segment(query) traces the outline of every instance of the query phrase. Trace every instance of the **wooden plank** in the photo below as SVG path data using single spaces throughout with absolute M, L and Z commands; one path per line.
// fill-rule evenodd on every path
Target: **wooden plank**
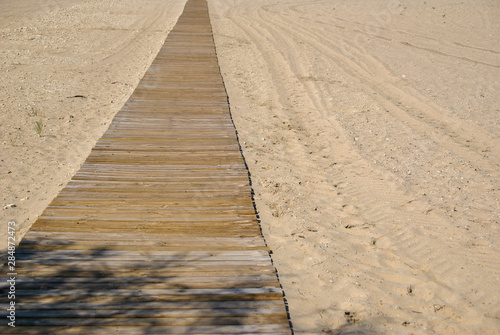
M 146 238 L 148 242 L 160 242 L 176 244 L 190 243 L 205 244 L 219 243 L 224 244 L 229 244 L 238 243 L 248 245 L 262 245 L 264 241 L 256 236 L 251 237 L 231 236 L 211 237 L 191 235 L 179 236 L 175 236 L 175 238 L 168 238 L 172 235 L 162 235 L 140 231 L 133 233 L 103 233 L 99 232 L 93 233 L 84 232 L 80 233 L 64 233 L 42 232 L 33 231 L 23 239 L 23 242 L 31 241 L 40 243 L 63 242 L 70 240 L 79 241 L 100 241 L 98 240 L 114 241 L 118 244 L 122 242 L 131 243 L 135 241 L 141 241 Z
M 191 309 L 195 310 L 204 309 L 238 309 L 249 308 L 272 309 L 277 309 L 282 308 L 282 303 L 278 300 L 271 300 L 267 301 L 218 301 L 192 302 L 188 301 L 180 302 L 154 302 L 132 303 L 123 302 L 119 303 L 84 303 L 80 302 L 42 303 L 18 303 L 19 309 L 24 311 L 33 310 L 91 310 L 95 309 L 100 310 L 104 310 L 108 309 L 115 310 L 123 309 L 127 310 L 146 309 L 169 310 L 178 310 Z M 7 308 L 6 304 L 0 306 Z
M 170 318 L 163 317 L 149 318 L 134 318 L 133 314 L 125 318 L 119 318 L 116 316 L 108 318 L 90 318 L 86 317 L 80 318 L 21 318 L 16 321 L 16 326 L 22 329 L 27 326 L 39 326 L 43 327 L 50 326 L 68 326 L 66 325 L 99 327 L 106 326 L 137 326 L 141 327 L 160 326 L 166 326 L 221 325 L 257 324 L 280 323 L 287 322 L 286 314 L 282 313 L 278 314 L 268 314 L 262 315 L 258 314 L 252 315 L 238 315 L 240 314 L 226 316 L 190 317 L 182 317 L 178 316 Z
M 83 296 L 83 295 L 96 297 L 103 296 L 127 296 L 131 295 L 146 296 L 173 295 L 186 295 L 190 296 L 199 295 L 212 295 L 216 296 L 225 295 L 236 295 L 240 294 L 247 295 L 253 295 L 271 293 L 281 294 L 280 288 L 242 288 L 220 289 L 211 288 L 207 289 L 183 289 L 115 289 L 111 292 L 106 289 L 98 290 L 76 289 L 56 289 L 52 290 L 48 289 L 36 290 L 20 290 L 15 294 L 21 296 L 33 296 L 54 294 L 61 296 Z
M 50 294 L 31 296 L 23 296 L 17 297 L 17 302 L 24 303 L 46 303 L 53 304 L 73 302 L 93 304 L 114 303 L 133 303 L 140 304 L 153 302 L 158 303 L 183 303 L 188 302 L 192 303 L 220 301 L 276 301 L 283 302 L 283 296 L 279 293 L 242 294 L 214 295 L 167 295 L 165 294 L 153 296 L 142 296 L 134 295 L 131 291 L 131 295 L 120 296 L 106 295 L 94 296 L 88 295 L 76 297 L 72 296 L 65 296 L 54 294 Z
M 215 267 L 211 266 L 197 267 L 189 266 L 184 264 L 182 267 L 174 268 L 159 268 L 155 266 L 136 268 L 104 267 L 85 267 L 81 266 L 77 267 L 57 266 L 32 266 L 28 268 L 23 268 L 15 269 L 19 277 L 23 277 L 40 278 L 44 277 L 75 278 L 100 278 L 104 276 L 108 278 L 178 278 L 205 277 L 210 278 L 218 276 L 223 272 L 225 277 L 235 277 L 239 276 L 246 277 L 252 277 L 261 275 L 265 277 L 272 276 L 277 277 L 273 267 L 253 266 L 249 265 L 237 267 L 233 266 L 229 267 Z
M 264 272 L 260 275 L 256 275 L 252 276 L 248 275 L 236 277 L 219 275 L 198 277 L 177 277 L 173 276 L 169 277 L 102 277 L 93 279 L 91 285 L 104 284 L 129 284 L 133 285 L 140 284 L 158 284 L 173 285 L 182 284 L 191 287 L 191 285 L 204 285 L 219 282 L 221 286 L 216 288 L 227 288 L 222 286 L 228 283 L 234 283 L 238 284 L 243 283 L 251 287 L 250 285 L 261 285 L 264 283 L 270 283 L 266 286 L 272 286 L 277 283 L 272 283 L 277 277 L 270 271 L 267 273 Z M 88 279 L 79 277 L 30 277 L 28 278 L 18 278 L 16 283 L 20 283 L 23 288 L 35 287 L 39 285 L 49 288 L 52 285 L 65 285 L 68 287 L 72 285 L 81 285 L 81 283 L 88 283 Z M 5 277 L 0 285 L 1 288 L 8 288 L 9 284 L 6 281 L 10 279 Z M 193 287 L 191 288 L 204 288 L 202 287 Z
M 49 232 L 91 232 L 97 229 L 104 233 L 112 233 L 118 230 L 123 233 L 144 232 L 146 233 L 152 230 L 167 228 L 201 227 L 210 227 L 224 229 L 228 229 L 234 226 L 249 226 L 258 227 L 257 219 L 223 220 L 210 220 L 205 218 L 197 219 L 192 218 L 184 220 L 148 220 L 144 219 L 138 220 L 134 220 L 130 219 L 126 220 L 112 219 L 108 220 L 96 219 L 57 219 L 51 218 L 49 219 L 39 219 L 39 223 L 36 227 L 32 227 L 32 232 L 38 231 L 46 233 L 45 237 L 49 238 Z
M 60 277 L 56 278 L 43 276 L 20 279 L 17 281 L 22 289 L 33 289 L 37 288 L 54 289 L 71 289 L 80 288 L 82 283 L 89 285 L 94 289 L 105 288 L 103 287 L 123 288 L 127 285 L 131 285 L 134 289 L 143 288 L 162 288 L 169 289 L 182 287 L 192 289 L 212 287 L 217 289 L 228 288 L 250 288 L 277 287 L 276 276 L 270 271 L 264 272 L 260 276 L 256 275 L 242 275 L 237 278 L 230 276 L 222 277 L 224 276 L 180 277 L 173 276 L 169 277 L 116 277 L 94 278 L 90 284 L 87 278 L 83 277 Z M 0 283 L 3 290 L 8 288 L 8 283 Z M 141 287 L 137 286 L 144 285 Z
M 215 280 L 211 280 L 215 277 L 208 277 L 196 282 L 167 282 L 161 281 L 153 282 L 146 280 L 141 283 L 124 282 L 118 283 L 85 283 L 86 289 L 94 291 L 105 290 L 127 290 L 152 289 L 168 290 L 182 288 L 183 290 L 202 289 L 210 288 L 215 290 L 224 289 L 268 288 L 274 287 L 278 289 L 276 278 L 266 280 L 252 281 L 248 281 L 232 280 L 227 277 L 225 281 Z M 82 282 L 78 282 L 48 283 L 41 281 L 34 283 L 22 283 L 16 285 L 19 290 L 33 291 L 48 290 L 58 291 L 61 290 L 74 290 L 82 287 Z
M 130 313 L 123 313 L 120 308 L 113 310 L 114 309 L 68 310 L 59 309 L 53 310 L 41 310 L 31 311 L 21 310 L 15 315 L 21 318 L 108 318 L 112 317 L 117 319 L 124 318 L 129 318 L 131 314 L 136 318 L 180 318 L 195 317 L 202 318 L 236 316 L 243 317 L 258 315 L 269 315 L 271 314 L 280 315 L 284 312 L 281 306 L 277 308 L 245 308 L 239 309 L 235 308 L 230 310 L 217 308 L 197 309 L 169 310 L 162 309 L 134 310 Z
M 219 260 L 239 260 L 250 259 L 269 260 L 269 253 L 262 251 L 211 251 L 213 252 L 199 251 L 185 252 L 180 255 L 176 252 L 164 251 L 144 251 L 140 252 L 118 251 L 113 251 L 105 250 L 84 252 L 82 251 L 64 251 L 56 250 L 37 252 L 30 250 L 19 249 L 16 255 L 16 260 L 29 259 L 29 260 L 42 259 L 62 258 L 67 259 L 81 259 L 98 257 L 101 260 L 108 260 L 120 258 L 126 258 L 129 260 L 162 260 L 166 261 L 173 260 L 198 260 L 202 259 Z
M 48 207 L 42 217 L 47 218 L 51 217 L 68 218 L 78 218 L 82 217 L 93 218 L 121 218 L 125 221 L 127 217 L 140 217 L 142 216 L 150 218 L 187 218 L 191 217 L 226 218 L 251 218 L 255 216 L 254 208 L 230 209 L 221 209 L 217 210 L 203 209 L 192 209 L 188 212 L 182 209 L 158 208 L 146 214 L 143 210 L 130 208 L 124 209 L 94 208 L 90 211 L 86 208 L 60 208 Z
M 284 324 L 260 324 L 258 325 L 228 325 L 206 326 L 198 326 L 194 325 L 173 327 L 157 326 L 151 326 L 147 327 L 147 335 L 153 335 L 176 334 L 237 334 L 241 335 L 250 334 L 266 334 L 281 335 L 290 334 L 290 329 L 288 325 Z M 55 335 L 61 334 L 74 335 L 108 335 L 113 334 L 122 335 L 145 335 L 144 327 L 136 327 L 130 326 L 126 327 L 120 326 L 99 327 L 66 325 L 67 326 L 56 326 L 44 327 L 43 331 L 39 327 L 27 326 L 23 326 L 22 333 L 28 335 L 36 335 L 40 334 Z M 9 327 L 4 329 L 0 328 L 4 334 L 19 334 L 19 329 Z

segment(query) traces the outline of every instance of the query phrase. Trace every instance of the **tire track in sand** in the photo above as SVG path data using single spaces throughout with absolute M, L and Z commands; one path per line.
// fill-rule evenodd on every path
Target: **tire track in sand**
M 255 185 L 257 206 L 261 214 L 267 239 L 275 253 L 275 261 L 288 297 L 292 315 L 301 321 L 294 323 L 298 331 L 342 326 L 346 310 L 355 311 L 363 323 L 376 325 L 381 319 L 395 327 L 408 321 L 415 328 L 428 327 L 437 331 L 445 329 L 466 332 L 471 329 L 457 321 L 474 324 L 478 318 L 485 318 L 487 308 L 477 306 L 486 301 L 488 293 L 480 290 L 471 275 L 478 250 L 463 247 L 480 236 L 467 230 L 421 194 L 418 188 L 404 183 L 404 175 L 374 161 L 375 150 L 361 146 L 346 119 L 338 109 L 336 95 L 346 100 L 356 94 L 363 100 L 390 109 L 369 117 L 380 119 L 377 126 L 397 139 L 409 134 L 430 156 L 452 151 L 491 172 L 495 167 L 492 162 L 463 145 L 470 139 L 479 148 L 489 135 L 482 130 L 464 122 L 458 126 L 449 123 L 449 114 L 414 115 L 406 105 L 423 105 L 424 113 L 435 107 L 414 92 L 409 94 L 394 86 L 393 74 L 373 56 L 361 54 L 352 59 L 346 57 L 335 42 L 348 42 L 348 38 L 332 32 L 328 36 L 292 13 L 288 7 L 297 4 L 263 5 L 256 9 L 243 4 L 217 14 L 224 32 L 216 20 L 216 41 L 236 123 Z M 493 256 L 499 252 L 487 242 L 483 258 L 487 265 L 491 261 L 492 275 L 497 275 L 498 265 Z M 374 146 L 391 155 L 401 155 L 383 147 L 379 139 Z M 225 73 L 225 65 L 238 69 L 237 76 Z M 238 55 L 253 55 L 240 62 Z M 225 52 L 225 44 L 232 46 L 231 52 Z M 403 108 L 390 100 L 402 101 Z M 246 127 L 259 130 L 253 135 Z M 328 266 L 333 259 L 337 267 Z M 474 296 L 468 289 L 477 290 Z M 488 300 L 493 304 L 497 296 Z M 491 319 L 483 327 L 491 326 Z

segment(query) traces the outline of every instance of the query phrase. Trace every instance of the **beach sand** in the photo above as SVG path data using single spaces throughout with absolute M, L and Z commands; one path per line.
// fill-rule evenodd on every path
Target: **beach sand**
M 265 0 L 208 0 L 218 56 L 242 150 L 249 168 L 262 227 L 285 293 L 296 334 L 494 334 L 500 332 L 500 167 L 500 4 L 494 0 L 461 1 L 349 0 L 291 1 Z M 25 0 L 0 2 L 0 146 L 1 201 L 0 226 L 15 219 L 21 236 L 77 170 L 143 75 L 183 8 L 185 1 L 46 1 Z

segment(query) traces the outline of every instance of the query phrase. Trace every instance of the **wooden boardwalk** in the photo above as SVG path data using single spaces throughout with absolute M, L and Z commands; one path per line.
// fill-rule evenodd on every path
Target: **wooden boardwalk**
M 206 0 L 188 0 L 184 11 L 149 70 L 80 169 L 39 218 L 16 251 L 16 328 L 9 328 L 5 317 L 0 326 L 1 334 L 185 334 L 291 334 L 281 289 L 255 214 L 248 175 L 229 112 L 228 101 L 216 58 Z M 4 277 L 1 286 L 2 296 L 8 296 Z

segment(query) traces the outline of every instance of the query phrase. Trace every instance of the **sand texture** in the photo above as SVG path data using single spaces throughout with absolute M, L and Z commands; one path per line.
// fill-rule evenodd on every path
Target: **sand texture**
M 242 150 L 250 171 L 261 225 L 288 302 L 296 334 L 496 334 L 500 332 L 500 19 L 500 4 L 497 0 L 454 1 L 366 0 L 281 1 L 277 0 L 209 0 L 215 43 Z M 181 11 L 185 1 L 55 1 L 11 0 L 0 3 L 0 142 L 1 206 L 17 205 L 1 210 L 1 226 L 14 219 L 25 231 L 78 168 L 145 72 Z M 40 135 L 34 125 L 43 122 Z

